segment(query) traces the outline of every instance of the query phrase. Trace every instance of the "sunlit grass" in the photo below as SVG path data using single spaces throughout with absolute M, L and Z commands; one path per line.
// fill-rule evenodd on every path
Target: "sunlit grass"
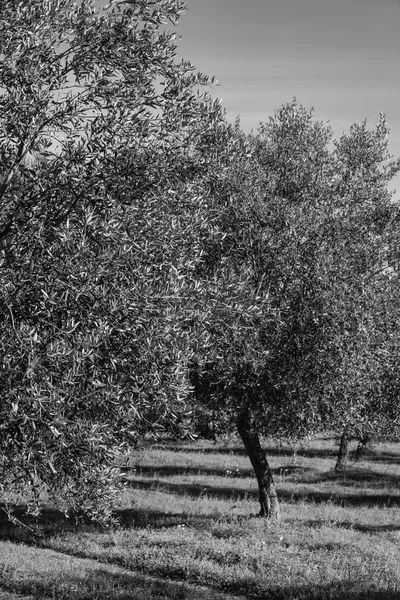
M 40 593 L 57 598 L 99 599 L 108 598 L 142 598 L 148 600 L 163 598 L 218 598 L 217 593 L 241 594 L 247 598 L 305 599 L 394 600 L 400 599 L 400 445 L 379 445 L 358 463 L 350 463 L 347 474 L 334 475 L 335 449 L 332 440 L 318 440 L 294 454 L 289 447 L 278 448 L 270 445 L 271 463 L 282 504 L 282 520 L 279 524 L 256 517 L 258 509 L 256 484 L 248 460 L 237 442 L 215 444 L 203 442 L 191 446 L 175 444 L 133 452 L 125 463 L 124 475 L 127 483 L 119 513 L 120 525 L 108 531 L 89 525 L 77 526 L 55 519 L 53 513 L 44 514 L 42 520 L 42 537 L 37 539 L 35 548 L 4 541 L 0 549 L 0 576 L 3 569 L 3 586 L 39 599 Z M 3 531 L 12 541 L 32 542 L 27 534 L 7 527 Z M 151 585 L 144 582 L 147 575 L 158 578 Z M 209 590 L 196 590 L 189 585 L 203 586 Z M 40 588 L 39 581 L 47 581 L 46 588 Z
M 186 600 L 226 600 L 226 596 L 180 582 L 170 582 L 130 571 L 111 564 L 100 563 L 94 560 L 78 558 L 50 550 L 13 544 L 9 542 L 0 542 L 0 554 L 2 566 L 0 572 L 2 583 L 0 587 L 0 600 L 27 600 L 51 598 L 59 600 L 95 600 L 129 600 Z

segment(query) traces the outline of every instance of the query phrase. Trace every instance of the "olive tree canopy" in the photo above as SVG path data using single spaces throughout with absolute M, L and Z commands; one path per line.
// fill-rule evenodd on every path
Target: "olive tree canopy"
M 30 498 L 35 511 L 43 488 L 68 507 L 79 508 L 94 518 L 108 517 L 115 497 L 115 476 L 108 465 L 116 449 L 148 432 L 180 429 L 184 426 L 189 388 L 187 369 L 191 325 L 198 317 L 193 274 L 201 260 L 202 238 L 218 238 L 207 210 L 207 165 L 227 131 L 222 108 L 204 89 L 214 81 L 196 72 L 189 62 L 176 60 L 175 34 L 167 29 L 175 25 L 186 6 L 179 0 L 137 0 L 100 7 L 94 0 L 3 0 L 0 17 L 0 289 L 1 320 L 0 494 L 10 498 Z
M 398 306 L 390 276 L 398 234 L 399 210 L 386 186 L 400 168 L 400 161 L 393 161 L 387 151 L 389 129 L 382 114 L 375 131 L 369 131 L 365 122 L 354 126 L 337 141 L 328 125 L 315 120 L 313 114 L 295 101 L 283 106 L 254 134 L 241 137 L 244 150 L 233 160 L 230 178 L 230 206 L 224 220 L 226 240 L 225 268 L 248 281 L 248 305 L 253 303 L 258 310 L 245 318 L 231 309 L 225 319 L 225 326 L 214 327 L 215 345 L 198 359 L 204 369 L 194 368 L 192 378 L 198 403 L 220 415 L 220 427 L 236 427 L 242 437 L 256 473 L 260 490 L 261 514 L 279 516 L 279 508 L 271 472 L 260 444 L 259 435 L 297 439 L 325 431 L 337 431 L 370 423 L 399 417 L 399 388 L 393 365 L 397 364 L 399 331 Z M 221 260 L 215 267 L 214 275 L 222 265 Z

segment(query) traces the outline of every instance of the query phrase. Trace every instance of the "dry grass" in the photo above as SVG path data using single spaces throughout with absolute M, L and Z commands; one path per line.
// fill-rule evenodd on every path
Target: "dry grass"
M 336 476 L 333 472 L 335 448 L 331 439 L 320 439 L 294 453 L 292 448 L 268 446 L 284 516 L 279 524 L 257 518 L 256 486 L 246 457 L 239 445 L 202 443 L 165 445 L 133 453 L 124 468 L 127 485 L 119 515 L 120 525 L 112 530 L 102 530 L 93 526 L 62 523 L 56 513 L 49 511 L 41 517 L 42 536 L 33 543 L 28 533 L 4 524 L 0 550 L 0 592 L 23 594 L 23 598 L 75 598 L 80 600 L 140 598 L 144 600 L 218 598 L 218 594 L 242 594 L 245 598 L 299 600 L 400 600 L 400 445 L 380 445 L 368 453 L 362 462 L 350 465 L 345 476 Z

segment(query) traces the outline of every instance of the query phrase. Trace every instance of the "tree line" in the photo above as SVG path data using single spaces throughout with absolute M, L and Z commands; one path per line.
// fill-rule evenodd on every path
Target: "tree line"
M 238 431 L 251 461 L 259 484 L 261 515 L 279 516 L 279 505 L 261 436 L 298 440 L 328 430 L 349 437 L 396 436 L 399 428 L 399 207 L 387 185 L 400 169 L 400 165 L 388 152 L 389 127 L 383 114 L 372 131 L 364 120 L 335 140 L 332 129 L 295 100 L 284 105 L 249 135 L 242 130 L 239 120 L 229 124 L 222 105 L 209 94 L 215 80 L 197 72 L 190 62 L 178 59 L 174 28 L 186 7 L 180 0 L 132 0 L 100 7 L 92 0 L 4 0 L 0 17 L 0 356 L 0 497 L 24 496 L 30 511 L 38 511 L 44 490 L 66 509 L 82 510 L 95 520 L 109 519 L 120 488 L 119 472 L 111 466 L 115 456 L 148 435 L 190 436 L 214 419 L 218 432 Z

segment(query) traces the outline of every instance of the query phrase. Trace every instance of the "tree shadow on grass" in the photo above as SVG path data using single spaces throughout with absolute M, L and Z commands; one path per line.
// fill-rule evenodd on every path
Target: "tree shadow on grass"
M 310 587 L 304 586 L 288 588 L 284 589 L 280 588 L 271 588 L 266 595 L 251 595 L 256 600 L 263 600 L 270 598 L 276 600 L 345 600 L 399 600 L 400 591 L 395 589 L 391 590 L 359 589 L 359 584 L 352 585 L 351 582 L 345 583 L 335 583 Z
M 310 502 L 318 504 L 327 502 L 344 507 L 375 506 L 383 506 L 387 507 L 394 506 L 400 506 L 400 495 L 390 494 L 370 494 L 366 493 L 358 494 L 342 494 L 327 492 L 316 492 L 312 491 L 296 492 L 290 492 L 286 490 L 278 490 L 278 495 L 281 500 L 285 500 L 292 503 L 301 502 Z
M 38 600 L 47 597 L 54 597 L 60 600 L 148 600 L 166 599 L 181 600 L 215 600 L 219 598 L 217 589 L 236 595 L 240 582 L 240 591 L 245 597 L 261 600 L 272 597 L 276 600 L 286 600 L 298 598 L 305 600 L 380 600 L 399 600 L 399 590 L 391 589 L 360 589 L 363 583 L 349 581 L 318 586 L 300 586 L 282 587 L 270 585 L 253 574 L 242 576 L 238 582 L 233 578 L 222 582 L 223 588 L 214 583 L 217 588 L 209 589 L 182 584 L 182 580 L 194 582 L 199 581 L 196 571 L 192 574 L 186 569 L 182 570 L 173 563 L 161 567 L 156 565 L 157 574 L 162 576 L 156 578 L 130 571 L 115 564 L 107 566 L 95 561 L 73 557 L 74 562 L 66 574 L 55 571 L 55 576 L 49 575 L 48 569 L 45 577 L 40 577 L 40 573 L 33 576 L 24 572 L 24 577 L 18 577 L 2 588 L 0 583 L 0 598 L 2 589 L 30 596 Z M 153 528 L 195 526 L 197 517 L 204 529 L 205 520 L 209 519 L 211 526 L 215 521 L 215 517 L 211 516 L 186 517 L 181 514 L 167 515 L 161 511 L 126 510 L 119 513 L 121 526 L 138 527 L 149 526 Z M 324 523 L 311 520 L 307 525 L 316 527 Z M 350 523 L 344 522 L 338 526 L 355 527 Z M 65 555 L 50 551 L 59 558 Z M 53 511 L 51 518 L 55 516 Z M 206 582 L 203 577 L 202 583 Z
M 92 522 L 84 519 L 76 521 L 72 519 L 67 521 L 62 513 L 54 510 L 44 508 L 38 518 L 34 518 L 30 515 L 26 515 L 22 506 L 15 506 L 13 514 L 18 515 L 21 525 L 10 522 L 5 516 L 0 518 L 0 540 L 5 540 L 15 543 L 30 546 L 46 547 L 47 540 L 55 535 L 62 533 L 104 533 L 110 530 Z M 171 513 L 163 510 L 153 509 L 131 508 L 129 509 L 116 509 L 113 514 L 115 522 L 110 528 L 123 529 L 133 528 L 138 529 L 149 527 L 154 529 L 192 527 L 211 528 L 221 517 L 217 518 L 214 513 L 206 514 L 188 514 L 184 511 Z M 224 518 L 241 522 L 252 518 L 258 514 L 236 515 L 230 515 L 231 507 L 227 507 L 227 513 Z
M 126 485 L 134 489 L 151 490 L 158 490 L 165 491 L 169 493 L 198 498 L 203 496 L 221 498 L 221 499 L 232 498 L 242 499 L 255 493 L 255 489 L 245 488 L 233 488 L 228 486 L 220 487 L 208 486 L 201 483 L 170 483 L 159 479 L 141 478 L 134 479 L 125 481 Z
M 334 458 L 339 450 L 336 449 L 323 449 L 305 448 L 295 449 L 288 447 L 281 447 L 277 446 L 263 445 L 264 450 L 268 456 L 279 456 L 283 457 L 290 456 L 318 458 Z M 215 445 L 215 447 L 207 448 L 199 448 L 187 446 L 183 444 L 169 444 L 167 445 L 154 445 L 153 449 L 168 450 L 176 452 L 199 454 L 216 454 L 229 455 L 246 456 L 247 453 L 244 447 L 229 447 L 221 445 Z
M 214 454 L 233 455 L 244 456 L 247 454 L 244 447 L 232 447 L 218 444 L 217 442 L 211 447 L 202 448 L 200 447 L 194 447 L 193 444 L 183 443 L 181 444 L 174 442 L 172 443 L 152 444 L 149 449 L 164 450 L 181 453 L 206 454 Z
M 157 489 L 169 493 L 176 494 L 198 498 L 203 496 L 224 499 L 244 499 L 250 497 L 258 497 L 258 491 L 255 486 L 251 488 L 243 488 L 223 486 L 224 487 L 206 486 L 201 483 L 197 484 L 193 483 L 171 483 L 158 479 L 136 478 L 133 480 L 125 480 L 128 487 L 145 490 Z M 329 492 L 307 491 L 294 492 L 282 489 L 277 486 L 279 498 L 292 503 L 297 502 L 312 502 L 317 503 L 330 502 L 337 505 L 353 507 L 364 505 L 377 506 L 400 506 L 400 494 L 370 494 L 366 493 L 358 494 L 341 494 Z
M 55 577 L 45 582 L 34 579 L 25 579 L 10 586 L 0 587 L 0 598 L 2 590 L 11 589 L 19 594 L 28 595 L 36 600 L 40 600 L 45 597 L 56 598 L 63 600 L 168 600 L 232 600 L 233 596 L 224 595 L 231 594 L 237 595 L 237 583 L 233 581 L 224 581 L 224 593 L 218 591 L 218 587 L 214 588 L 201 587 L 181 581 L 188 574 L 182 573 L 180 577 L 178 571 L 166 572 L 162 578 L 131 572 L 112 572 L 106 567 L 95 568 L 89 572 L 85 569 L 79 577 L 79 564 L 77 560 L 76 573 L 62 579 Z M 260 600 L 270 598 L 276 600 L 294 600 L 298 598 L 305 600 L 373 600 L 399 600 L 399 591 L 395 589 L 359 589 L 359 583 L 343 582 L 314 586 L 294 586 L 288 587 L 268 586 L 260 584 L 253 578 L 240 577 L 240 590 L 244 597 Z
M 61 600 L 228 600 L 241 593 L 240 598 L 287 600 L 343 600 L 399 600 L 398 581 L 389 581 L 386 588 L 383 582 L 380 589 L 373 588 L 367 581 L 337 580 L 323 584 L 296 585 L 295 578 L 292 585 L 280 586 L 266 574 L 256 571 L 235 573 L 231 571 L 222 577 L 208 576 L 207 571 L 200 571 L 178 561 L 154 562 L 144 566 L 146 573 L 130 570 L 124 560 L 118 565 L 117 556 L 111 558 L 111 563 L 104 558 L 104 562 L 91 558 L 69 555 L 50 549 L 20 547 L 9 545 L 6 559 L 0 562 L 5 569 L 0 575 L 0 599 L 5 594 L 23 595 L 36 600 L 44 598 L 55 598 Z
M 371 533 L 389 532 L 396 531 L 400 531 L 400 524 L 390 524 L 378 525 L 360 524 L 352 524 L 352 528 L 358 531 L 366 532 Z M 400 599 L 400 592 L 399 597 Z
M 322 473 L 316 470 L 309 470 L 308 473 L 304 472 L 301 479 L 297 479 L 297 483 L 305 483 L 316 484 L 328 482 L 336 482 L 345 487 L 358 487 L 361 489 L 365 487 L 382 489 L 382 487 L 386 486 L 394 488 L 399 488 L 400 493 L 400 476 L 387 473 L 381 473 L 366 469 L 348 467 L 344 472 L 340 472 L 330 471 Z
M 56 572 L 54 577 L 39 578 L 40 574 L 34 577 L 23 577 L 4 585 L 0 585 L 0 599 L 3 592 L 7 593 L 11 591 L 22 600 L 25 595 L 32 599 L 55 598 L 65 600 L 163 600 L 169 599 L 174 600 L 223 600 L 224 596 L 212 589 L 198 587 L 182 581 L 173 581 L 160 577 L 156 577 L 134 572 L 123 571 L 117 567 L 102 568 L 98 562 L 75 559 L 76 565 L 73 571 L 65 574 Z
M 9 519 L 6 513 L 4 504 L 0 503 L 0 539 L 29 545 L 38 544 L 43 540 L 58 533 L 85 531 L 104 530 L 101 526 L 86 518 L 82 515 L 77 515 L 67 518 L 63 512 L 49 507 L 44 507 L 39 516 L 35 516 L 27 514 L 25 505 L 11 505 L 13 521 Z
M 150 465 L 140 466 L 124 467 L 120 469 L 121 473 L 127 477 L 140 475 L 160 477 L 166 477 L 178 475 L 195 476 L 202 476 L 232 478 L 254 478 L 255 474 L 253 468 L 237 468 L 227 469 L 211 468 L 200 466 L 181 466 L 177 467 L 172 465 L 154 466 Z M 298 481 L 298 477 L 305 473 L 321 473 L 312 467 L 296 465 L 286 465 L 270 469 L 274 476 L 287 477 L 292 475 L 296 477 L 296 481 Z
M 274 477 L 283 478 L 285 482 L 291 482 L 299 484 L 311 484 L 315 485 L 328 482 L 336 482 L 342 487 L 371 488 L 381 488 L 386 486 L 392 488 L 400 488 L 400 476 L 365 469 L 348 467 L 345 472 L 326 471 L 322 472 L 317 469 L 301 465 L 283 465 L 271 469 Z M 235 479 L 254 478 L 255 474 L 252 468 L 221 469 L 198 466 L 182 466 L 164 465 L 160 466 L 145 465 L 147 466 L 127 467 L 121 468 L 121 473 L 128 482 L 134 477 L 151 476 L 157 479 L 157 486 L 159 482 L 157 478 L 162 478 L 182 475 L 187 476 L 222 477 L 228 479 Z M 209 487 L 199 484 L 195 489 Z
M 365 448 L 361 456 L 357 458 L 357 450 L 352 451 L 350 454 L 350 458 L 358 462 L 375 462 L 389 464 L 400 464 L 400 448 L 398 452 L 392 452 L 384 450 L 379 450 L 379 448 Z
M 241 478 L 254 476 L 254 472 L 252 468 L 243 469 L 211 468 L 200 466 L 182 466 L 178 467 L 171 465 L 165 465 L 161 466 L 147 466 L 125 467 L 121 467 L 121 473 L 126 474 L 137 474 L 165 476 L 184 475 L 199 475 L 225 477 L 239 477 Z
M 325 520 L 318 519 L 320 520 L 311 520 L 303 521 L 303 524 L 307 527 L 316 528 L 320 528 L 327 525 L 333 525 L 338 528 L 346 529 L 350 529 L 367 533 L 372 533 L 393 532 L 400 531 L 400 523 L 394 524 L 385 524 L 375 525 L 359 523 L 355 523 L 350 521 L 334 521 L 332 522 Z
M 229 597 L 213 588 L 200 587 L 177 580 L 173 581 L 178 573 L 171 573 L 162 577 L 149 576 L 135 573 L 129 574 L 115 574 L 106 569 L 99 568 L 82 577 L 72 575 L 60 583 L 55 579 L 46 583 L 33 580 L 26 580 L 12 587 L 18 593 L 40 600 L 47 596 L 64 600 L 158 600 L 222 600 Z M 367 600 L 399 600 L 399 591 L 395 589 L 359 589 L 359 583 L 352 586 L 351 582 L 320 585 L 281 587 L 259 585 L 254 580 L 241 577 L 240 582 L 241 598 L 246 597 L 255 600 L 263 600 L 270 598 L 276 600 L 294 600 L 298 598 L 305 600 Z M 233 581 L 225 581 L 223 591 L 227 594 L 237 594 L 237 584 Z
M 189 528 L 198 529 L 207 529 L 211 530 L 217 522 L 225 521 L 237 523 L 242 523 L 259 516 L 257 513 L 243 515 L 231 514 L 229 511 L 234 507 L 228 508 L 227 513 L 218 517 L 214 514 L 189 514 L 184 511 L 171 513 L 156 510 L 136 509 L 121 509 L 115 512 L 120 527 L 128 529 L 134 528 L 138 529 L 149 528 L 157 530 L 174 528 L 181 529 Z
M 338 452 L 338 445 L 332 448 L 326 448 L 292 447 L 267 444 L 263 444 L 267 457 L 291 457 L 295 456 L 299 458 L 319 458 L 336 460 Z M 194 447 L 185 443 L 179 444 L 175 442 L 169 442 L 171 443 L 157 444 L 149 446 L 154 449 L 167 450 L 177 452 L 199 454 L 215 454 L 245 456 L 247 455 L 244 447 L 236 446 L 232 447 L 219 444 L 216 441 L 215 446 L 206 448 Z M 365 448 L 361 457 L 357 457 L 357 450 L 351 450 L 349 458 L 352 460 L 371 462 L 382 462 L 388 464 L 400 464 L 400 446 L 397 452 L 393 451 L 381 450 L 378 448 Z

